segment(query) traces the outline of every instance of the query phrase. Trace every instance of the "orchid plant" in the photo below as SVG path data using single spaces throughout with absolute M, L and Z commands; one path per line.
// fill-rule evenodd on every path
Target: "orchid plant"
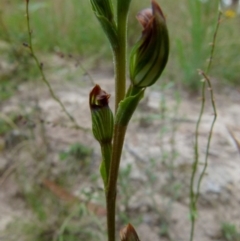
M 126 92 L 126 75 L 127 63 L 126 58 L 127 40 L 127 19 L 131 0 L 117 0 L 117 7 L 116 16 L 114 16 L 113 5 L 111 0 L 91 0 L 93 11 L 105 33 L 111 46 L 114 60 L 115 78 L 115 113 L 112 112 L 108 104 L 110 95 L 97 84 L 90 93 L 89 99 L 89 103 L 91 111 L 93 135 L 100 145 L 102 156 L 102 161 L 100 167 L 100 171 L 103 181 L 105 190 L 107 213 L 108 241 L 115 241 L 115 217 L 118 173 L 124 139 L 128 124 L 141 99 L 143 98 L 146 88 L 154 84 L 159 78 L 167 64 L 169 52 L 169 38 L 166 20 L 161 8 L 155 0 L 152 0 L 152 4 L 151 8 L 140 11 L 136 18 L 143 27 L 142 33 L 140 38 L 134 46 L 130 54 L 129 67 L 129 73 L 131 82 Z M 121 241 L 138 241 L 139 239 L 132 225 L 128 224 L 120 233 Z
M 131 51 L 129 61 L 129 69 L 130 85 L 126 91 L 127 61 L 127 57 L 126 53 L 127 47 L 127 23 L 129 8 L 131 0 L 116 0 L 117 4 L 116 16 L 114 14 L 112 0 L 90 0 L 91 2 L 93 11 L 110 43 L 112 50 L 114 62 L 115 78 L 115 112 L 113 113 L 109 106 L 110 95 L 97 84 L 91 91 L 89 97 L 89 103 L 91 112 L 92 124 L 92 131 L 95 138 L 100 144 L 102 156 L 102 161 L 100 165 L 100 173 L 103 181 L 106 200 L 107 214 L 107 219 L 108 241 L 115 241 L 115 227 L 117 184 L 119 168 L 124 140 L 128 124 L 147 88 L 152 85 L 158 80 L 167 64 L 169 53 L 169 38 L 166 20 L 161 8 L 155 0 L 152 0 L 151 8 L 145 9 L 139 12 L 137 19 L 143 28 L 140 39 L 136 42 Z M 200 186 L 208 165 L 208 159 L 213 129 L 217 116 L 216 108 L 211 81 L 208 76 L 212 63 L 216 43 L 216 39 L 221 20 L 222 12 L 224 13 L 224 6 L 220 5 L 216 27 L 211 45 L 210 56 L 206 71 L 199 70 L 199 74 L 203 77 L 201 91 L 201 106 L 195 130 L 194 159 L 190 183 L 189 199 L 190 199 L 189 205 L 191 226 L 190 241 L 194 239 L 195 222 L 197 218 L 197 204 L 200 194 Z M 196 177 L 199 162 L 199 133 L 200 125 L 205 108 L 206 90 L 210 92 L 211 105 L 214 113 L 208 136 L 205 156 L 202 170 L 199 178 Z M 54 92 L 44 73 L 42 64 L 38 59 L 34 51 L 32 43 L 32 31 L 30 26 L 29 5 L 29 0 L 26 0 L 26 15 L 29 40 L 22 45 L 28 48 L 40 72 L 43 81 L 46 85 L 52 97 L 59 105 L 72 122 L 76 129 L 83 129 L 77 123 Z M 131 224 L 127 224 L 120 232 L 120 241 L 139 241 L 137 233 Z M 197 189 L 194 191 L 194 183 L 197 182 Z

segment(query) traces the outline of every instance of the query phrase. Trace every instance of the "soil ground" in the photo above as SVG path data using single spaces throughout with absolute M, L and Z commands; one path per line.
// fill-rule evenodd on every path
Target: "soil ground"
M 179 100 L 175 97 L 175 93 L 173 89 L 161 91 L 153 87 L 149 89 L 133 117 L 128 129 L 125 142 L 121 166 L 122 170 L 127 170 L 128 165 L 131 164 L 131 172 L 124 177 L 130 191 L 122 191 L 121 184 L 118 198 L 119 210 L 135 217 L 140 214 L 141 220 L 135 226 L 141 240 L 162 241 L 166 240 L 181 241 L 189 240 L 190 227 L 189 214 L 189 185 L 194 157 L 194 134 L 201 103 L 201 99 L 198 95 L 189 97 L 186 92 L 181 91 Z M 0 159 L 1 172 L 0 187 L 0 230 L 4 231 L 13 220 L 22 216 L 26 220 L 31 217 L 32 211 L 19 196 L 23 185 L 26 191 L 30 182 L 37 183 L 47 177 L 50 181 L 67 167 L 59 163 L 59 152 L 73 143 L 79 142 L 83 145 L 93 148 L 92 168 L 98 173 L 98 167 L 100 160 L 100 150 L 90 131 L 77 130 L 71 127 L 71 123 L 51 96 L 45 86 L 40 81 L 29 81 L 18 86 L 17 93 L 1 105 L 2 116 L 7 116 L 12 112 L 30 116 L 27 125 L 23 120 L 19 120 L 17 131 L 23 133 L 29 129 L 29 120 L 33 120 L 33 130 L 35 137 L 29 149 L 24 148 L 24 134 L 20 136 L 21 141 L 13 139 L 9 135 L 2 137 L 1 142 L 10 145 L 2 149 Z M 233 223 L 239 231 L 240 229 L 240 153 L 236 141 L 240 139 L 240 93 L 237 89 L 227 88 L 215 92 L 215 101 L 218 114 L 212 137 L 207 170 L 201 186 L 198 208 L 199 214 L 196 224 L 195 241 L 201 241 L 224 240 L 221 233 L 221 223 Z M 88 76 L 75 77 L 73 81 L 64 81 L 63 79 L 71 70 L 61 69 L 61 63 L 57 74 L 48 74 L 54 91 L 77 121 L 80 126 L 87 129 L 91 129 L 91 122 L 88 101 L 88 95 L 93 85 L 89 80 Z M 198 178 L 203 165 L 209 131 L 213 117 L 213 111 L 207 94 L 206 106 L 199 132 L 199 157 L 200 162 L 196 177 Z M 111 95 L 111 106 L 114 98 L 114 82 L 111 74 L 103 71 L 92 71 L 93 80 Z M 67 189 L 69 194 L 61 193 L 68 198 L 77 197 L 83 188 L 88 187 L 88 179 L 79 171 L 78 177 Z M 24 165 L 27 169 L 23 179 L 17 170 Z M 51 168 L 51 177 L 47 176 L 44 162 Z M 97 179 L 96 185 L 102 189 L 101 180 Z M 0 240 L 9 241 L 7 237 L 1 236 Z M 42 175 L 38 173 L 41 168 L 45 170 Z M 38 153 L 36 161 L 31 154 L 34 150 L 34 158 Z M 122 204 L 127 198 L 127 206 Z

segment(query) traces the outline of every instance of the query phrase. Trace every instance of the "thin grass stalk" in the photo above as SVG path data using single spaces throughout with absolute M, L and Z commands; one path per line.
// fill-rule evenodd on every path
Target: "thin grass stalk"
M 210 55 L 209 62 L 208 67 L 207 65 L 206 75 L 209 74 L 209 73 L 213 60 L 214 53 L 216 44 L 214 43 L 216 43 L 217 35 L 220 25 L 221 21 L 222 13 L 223 12 L 219 11 L 218 16 L 216 28 L 213 36 L 212 46 Z M 211 86 L 211 82 L 209 81 L 207 82 L 210 83 Z
M 216 121 L 217 117 L 217 111 L 214 98 L 214 95 L 211 82 L 208 76 L 203 72 L 201 72 L 201 74 L 204 78 L 208 85 L 210 93 L 211 98 L 211 102 L 214 113 L 213 114 L 213 120 L 210 129 L 208 137 L 207 146 L 204 163 L 204 166 L 199 178 L 197 186 L 196 201 L 197 203 L 200 193 L 200 189 L 201 183 L 206 171 L 208 164 L 208 159 L 210 147 L 213 131 L 214 125 Z
M 214 33 L 213 40 L 213 45 L 212 45 L 210 57 L 209 62 L 206 73 L 205 73 L 202 71 L 200 71 L 200 73 L 204 78 L 208 85 L 208 88 L 210 92 L 211 104 L 214 112 L 213 115 L 214 117 L 211 125 L 210 130 L 208 137 L 207 146 L 204 163 L 204 166 L 198 182 L 197 187 L 196 201 L 197 201 L 199 196 L 201 183 L 207 168 L 208 164 L 208 160 L 209 152 L 213 130 L 217 117 L 217 111 L 215 103 L 213 90 L 210 78 L 206 75 L 209 73 L 211 66 L 213 58 L 215 47 L 216 40 L 219 27 L 220 26 L 222 13 L 220 12 L 219 12 L 217 24 L 216 29 Z
M 196 206 L 196 202 L 194 188 L 194 182 L 199 162 L 199 143 L 198 145 L 199 137 L 199 129 L 202 118 L 204 112 L 205 104 L 205 82 L 203 82 L 202 85 L 201 95 L 202 97 L 201 107 L 199 115 L 196 126 L 195 135 L 194 153 L 195 157 L 192 168 L 192 172 L 190 182 L 190 214 L 191 226 L 190 237 L 190 241 L 193 241 L 195 224 L 197 207 Z
M 74 125 L 74 128 L 83 130 L 85 131 L 86 129 L 78 125 L 75 119 L 67 110 L 64 105 L 61 101 L 57 96 L 51 86 L 48 80 L 47 80 L 43 70 L 43 65 L 39 60 L 36 54 L 35 53 L 32 42 L 32 32 L 30 24 L 29 4 L 29 0 L 26 0 L 26 16 L 27 22 L 28 40 L 28 44 L 25 43 L 24 46 L 29 48 L 30 52 L 30 53 L 36 64 L 39 70 L 43 81 L 47 87 L 52 97 L 60 106 L 63 111 Z
M 172 128 L 171 132 L 170 143 L 171 147 L 170 162 L 170 180 L 173 181 L 174 179 L 174 166 L 177 152 L 176 149 L 176 134 L 178 126 L 176 121 L 173 120 Z M 179 107 L 181 103 L 181 101 L 179 97 L 179 93 L 176 93 L 175 96 L 176 101 L 176 105 L 175 105 L 173 110 L 174 116 L 179 116 Z
M 213 130 L 217 117 L 217 112 L 215 103 L 213 90 L 211 82 L 207 75 L 210 71 L 215 49 L 217 35 L 219 28 L 221 20 L 222 13 L 219 11 L 218 18 L 216 28 L 213 37 L 212 47 L 211 49 L 209 61 L 206 72 L 205 74 L 202 70 L 200 73 L 204 78 L 202 85 L 202 102 L 200 111 L 198 119 L 196 126 L 195 135 L 195 144 L 194 146 L 195 160 L 193 164 L 193 169 L 191 177 L 190 186 L 190 207 L 191 222 L 190 241 L 193 241 L 194 235 L 196 217 L 197 207 L 197 203 L 200 193 L 200 187 L 208 165 L 208 159 Z M 206 85 L 206 81 L 210 91 L 211 102 L 214 113 L 214 118 L 213 118 L 209 132 L 205 157 L 204 166 L 199 178 L 197 182 L 197 190 L 195 194 L 194 190 L 194 182 L 199 162 L 199 142 L 198 144 L 199 136 L 199 129 L 205 107 L 205 99 Z

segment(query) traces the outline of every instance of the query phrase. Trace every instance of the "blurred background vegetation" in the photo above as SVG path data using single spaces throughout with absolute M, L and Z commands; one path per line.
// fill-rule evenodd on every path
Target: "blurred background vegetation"
M 44 0 L 40 1 L 31 1 L 30 6 L 31 22 L 33 34 L 33 42 L 34 48 L 42 53 L 53 53 L 60 52 L 66 54 L 76 55 L 85 60 L 90 59 L 92 64 L 91 68 L 95 68 L 99 66 L 108 66 L 111 61 L 111 51 L 107 41 L 97 21 L 92 13 L 89 1 L 72 0 L 59 2 L 58 0 Z M 169 63 L 165 73 L 165 79 L 175 83 L 182 87 L 187 88 L 191 91 L 197 91 L 199 86 L 199 79 L 197 75 L 197 69 L 201 69 L 206 66 L 210 50 L 213 33 L 215 29 L 217 19 L 218 1 L 182 0 L 177 1 L 173 0 L 158 0 L 166 15 L 170 34 L 171 46 L 171 54 Z M 15 63 L 14 69 L 17 73 L 18 78 L 26 79 L 34 72 L 34 68 L 30 68 L 28 54 L 22 43 L 28 40 L 25 15 L 25 5 L 24 1 L 18 0 L 14 1 L 2 0 L 0 8 L 0 42 L 1 58 L 7 59 L 11 64 Z M 240 56 L 238 52 L 240 45 L 239 17 L 229 19 L 225 19 L 221 25 L 217 41 L 215 58 L 211 74 L 220 83 L 238 85 L 240 82 L 240 75 L 238 70 L 240 61 Z M 130 48 L 140 35 L 141 28 L 135 17 L 138 11 L 149 6 L 149 1 L 145 0 L 139 1 L 133 0 L 129 17 L 128 39 Z M 8 76 L 2 76 L 6 71 L 1 72 L 1 86 L 6 78 L 11 86 Z M 13 75 L 13 81 L 17 81 L 15 71 Z

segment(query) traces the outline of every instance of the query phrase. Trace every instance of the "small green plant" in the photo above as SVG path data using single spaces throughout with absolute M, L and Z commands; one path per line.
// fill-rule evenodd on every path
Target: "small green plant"
M 3 135 L 10 131 L 12 128 L 13 127 L 9 126 L 9 124 L 4 121 L 5 120 L 0 119 L 0 135 Z
M 240 241 L 240 232 L 238 232 L 236 226 L 233 224 L 225 222 L 225 223 L 222 224 L 221 229 L 222 235 L 226 241 Z
M 84 160 L 92 154 L 92 149 L 79 143 L 74 143 L 76 144 L 71 145 L 69 149 L 70 150 L 60 152 L 59 156 L 60 158 L 60 160 L 65 160 L 69 158 L 72 158 L 76 160 L 76 161 L 80 161 Z
M 9 81 L 4 81 L 4 78 L 6 77 L 7 78 L 10 76 L 6 76 L 4 77 L 2 75 L 3 79 L 1 82 L 0 87 L 0 100 L 3 101 L 8 99 L 14 94 L 16 87 L 17 86 L 13 83 L 9 83 Z

